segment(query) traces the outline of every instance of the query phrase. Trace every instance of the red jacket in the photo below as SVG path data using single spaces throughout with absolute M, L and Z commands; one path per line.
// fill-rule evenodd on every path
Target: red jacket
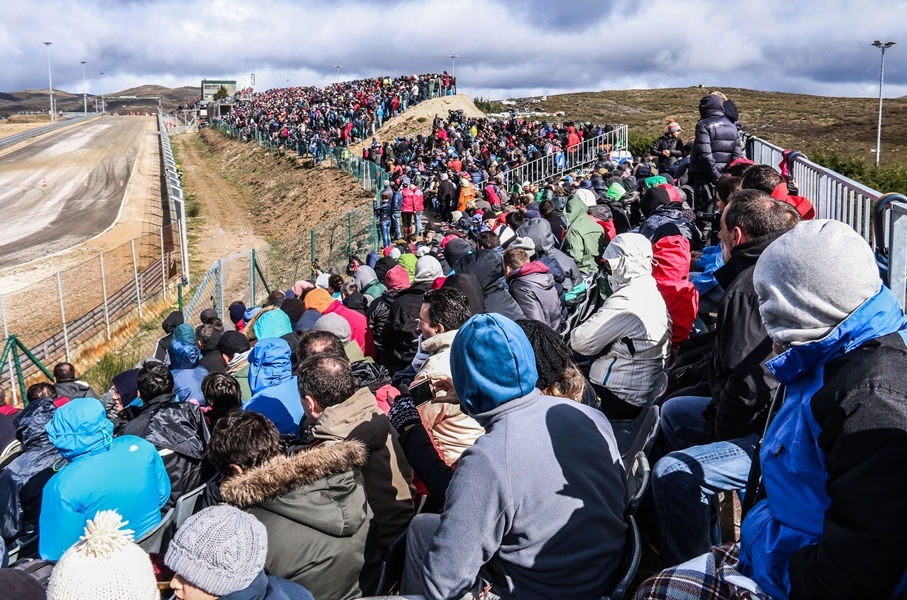
M 335 313 L 342 317 L 349 323 L 351 332 L 351 340 L 355 341 L 365 355 L 374 358 L 376 354 L 372 333 L 368 326 L 367 321 L 365 316 L 344 306 L 339 300 L 335 300 L 324 310 L 323 314 Z
M 815 218 L 816 214 L 814 207 L 806 197 L 790 195 L 786 183 L 782 183 L 776 186 L 771 195 L 774 199 L 788 203 L 794 207 L 804 220 L 810 220 Z
M 653 264 L 652 273 L 665 302 L 672 321 L 672 344 L 675 348 L 688 338 L 697 315 L 699 306 L 699 293 L 689 279 L 691 256 L 689 242 L 681 235 L 663 237 L 653 245 Z

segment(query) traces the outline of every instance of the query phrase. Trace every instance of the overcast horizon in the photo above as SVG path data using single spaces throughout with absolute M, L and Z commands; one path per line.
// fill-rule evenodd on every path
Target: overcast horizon
M 526 0 L 509 4 L 501 0 L 465 0 L 455 3 L 438 0 L 313 0 L 301 5 L 285 0 L 250 5 L 229 1 L 83 0 L 77 4 L 51 0 L 6 6 L 0 34 L 6 53 L 0 72 L 0 92 L 48 89 L 47 49 L 41 42 L 50 41 L 54 89 L 81 95 L 83 59 L 89 94 L 111 93 L 142 85 L 199 86 L 201 79 L 236 79 L 239 87 L 247 87 L 254 72 L 257 90 L 294 85 L 326 85 L 338 80 L 452 70 L 450 54 L 458 54 L 455 69 L 461 93 L 494 99 L 616 89 L 704 86 L 836 96 L 878 97 L 880 51 L 870 45 L 873 40 L 897 41 L 899 14 L 907 14 L 907 0 L 856 2 L 833 1 L 799 3 L 771 0 L 760 2 L 697 0 L 681 3 L 655 0 L 627 8 L 612 2 Z M 885 98 L 907 96 L 907 39 L 885 52 Z

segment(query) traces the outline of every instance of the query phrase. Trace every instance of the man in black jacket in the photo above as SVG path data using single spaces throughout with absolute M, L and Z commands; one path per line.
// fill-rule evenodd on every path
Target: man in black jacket
M 653 468 L 653 489 L 663 554 L 667 564 L 678 564 L 701 554 L 720 541 L 715 508 L 718 491 L 742 489 L 745 485 L 755 444 L 764 427 L 769 404 L 777 383 L 763 363 L 775 354 L 759 313 L 759 301 L 753 286 L 753 272 L 758 258 L 772 242 L 799 222 L 799 216 L 791 206 L 774 200 L 762 191 L 744 190 L 730 195 L 728 207 L 722 215 L 720 236 L 726 264 L 716 272 L 716 277 L 726 290 L 719 307 L 709 378 L 710 397 L 683 396 L 670 399 L 663 405 L 662 445 L 667 454 Z
M 138 393 L 144 404 L 136 411 L 125 410 L 119 414 L 129 419 L 116 428 L 114 436 L 131 435 L 141 437 L 153 444 L 161 456 L 171 481 L 171 496 L 169 506 L 185 493 L 198 487 L 207 479 L 208 467 L 205 458 L 210 437 L 202 412 L 197 404 L 179 401 L 174 392 L 173 378 L 168 368 L 159 363 L 146 363 L 140 370 L 137 377 Z
M 653 145 L 650 152 L 657 159 L 657 166 L 659 174 L 667 173 L 670 168 L 683 156 L 683 142 L 680 138 L 682 129 L 678 123 L 672 121 L 669 124 L 665 134 L 656 140 Z
M 691 155 L 689 172 L 693 182 L 697 210 L 705 210 L 714 197 L 714 185 L 720 177 L 722 171 L 733 159 L 744 156 L 738 137 L 738 129 L 725 113 L 722 97 L 716 94 L 709 94 L 701 99 L 699 105 L 700 118 L 696 126 L 694 143 Z

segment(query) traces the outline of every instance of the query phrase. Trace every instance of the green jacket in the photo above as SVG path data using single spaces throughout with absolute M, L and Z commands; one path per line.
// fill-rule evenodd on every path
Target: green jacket
M 577 196 L 571 196 L 565 207 L 565 215 L 568 227 L 565 239 L 565 252 L 576 262 L 579 269 L 582 273 L 594 273 L 598 271 L 598 260 L 607 245 L 607 239 L 601 226 L 588 216 L 587 206 Z

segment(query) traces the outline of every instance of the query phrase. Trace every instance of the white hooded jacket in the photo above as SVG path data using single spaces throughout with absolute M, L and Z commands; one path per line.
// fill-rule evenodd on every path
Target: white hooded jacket
M 606 388 L 628 404 L 641 405 L 667 364 L 671 346 L 671 322 L 666 305 L 651 274 L 652 262 L 652 246 L 648 239 L 637 233 L 625 233 L 615 237 L 602 255 L 611 268 L 610 283 L 614 292 L 594 315 L 575 329 L 571 335 L 571 347 L 578 353 L 596 358 L 590 371 L 590 380 Z

